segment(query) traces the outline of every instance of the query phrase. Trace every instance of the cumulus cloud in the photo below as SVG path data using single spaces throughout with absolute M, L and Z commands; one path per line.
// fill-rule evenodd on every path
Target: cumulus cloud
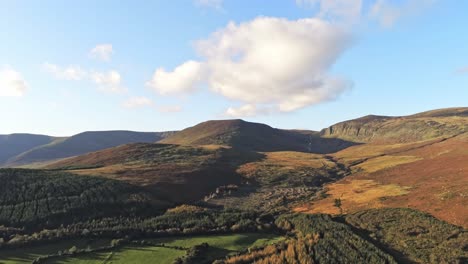
M 147 86 L 153 89 L 161 94 L 166 94 L 185 93 L 189 92 L 194 91 L 199 83 L 201 83 L 204 78 L 204 64 L 194 61 L 188 61 L 177 67 L 172 71 L 167 71 L 163 68 L 160 68 L 155 71 L 151 80 L 146 83 Z
M 96 46 L 90 51 L 90 56 L 95 59 L 97 59 L 103 61 L 110 61 L 111 59 L 112 54 L 114 53 L 113 48 L 114 47 L 110 44 L 100 44 Z
M 350 46 L 351 40 L 350 34 L 336 26 L 319 19 L 301 19 L 292 21 L 285 19 L 265 17 L 261 17 L 248 22 L 239 24 L 231 23 L 225 28 L 214 33 L 207 39 L 198 41 L 196 46 L 199 53 L 204 59 L 203 63 L 190 61 L 181 65 L 171 72 L 159 71 L 165 78 L 156 78 L 156 73 L 152 81 L 166 79 L 166 83 L 172 85 L 164 85 L 160 80 L 154 86 L 164 93 L 192 91 L 196 85 L 203 81 L 209 86 L 211 90 L 227 98 L 242 102 L 246 105 L 239 108 L 230 108 L 225 113 L 230 116 L 255 115 L 261 110 L 288 112 L 336 98 L 340 94 L 351 86 L 350 82 L 338 77 L 330 76 L 329 71 L 340 55 Z
M 437 1 L 435 0 L 406 0 L 399 4 L 393 3 L 387 0 L 378 0 L 370 7 L 370 17 L 375 20 L 379 22 L 382 26 L 387 27 L 392 27 L 398 19 L 407 16 L 417 13 L 431 5 Z
M 91 71 L 82 69 L 80 66 L 72 66 L 62 67 L 55 64 L 50 63 L 46 62 L 42 66 L 45 71 L 49 73 L 55 78 L 61 80 L 77 81 L 81 81 L 85 80 L 90 81 L 96 84 L 99 90 L 106 92 L 115 93 L 122 93 L 128 91 L 122 84 L 122 78 L 119 72 L 112 70 L 107 72 Z
M 26 91 L 28 86 L 26 82 L 23 78 L 21 74 L 10 67 L 6 66 L 7 67 L 0 68 L 0 97 L 19 97 L 24 95 Z
M 126 92 L 126 88 L 122 86 L 122 80 L 121 76 L 117 71 L 113 70 L 106 72 L 92 72 L 90 75 L 91 80 L 98 85 L 98 87 L 101 91 L 115 93 L 121 93 Z
M 132 109 L 150 106 L 153 105 L 153 101 L 150 99 L 146 97 L 132 97 L 123 102 L 123 107 L 130 109 Z
M 354 22 L 360 19 L 363 5 L 363 0 L 296 0 L 296 3 L 300 6 L 306 6 L 319 7 L 319 12 L 318 16 L 324 18 L 328 18 L 341 20 L 345 22 Z
M 46 62 L 42 66 L 45 71 L 53 75 L 56 79 L 65 80 L 72 80 L 76 81 L 86 79 L 88 75 L 88 73 L 80 67 L 78 66 L 72 65 L 65 67 L 61 67 L 57 65 Z
M 194 3 L 198 6 L 202 7 L 206 7 L 218 9 L 222 9 L 223 0 L 194 0 Z

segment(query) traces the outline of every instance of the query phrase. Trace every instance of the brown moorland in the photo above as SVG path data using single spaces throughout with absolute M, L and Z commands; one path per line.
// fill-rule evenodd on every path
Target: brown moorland
M 327 186 L 327 197 L 295 208 L 293 211 L 311 213 L 327 213 L 338 214 L 340 210 L 334 206 L 334 199 L 341 199 L 344 213 L 351 213 L 370 208 L 389 207 L 406 207 L 413 208 L 427 212 L 441 219 L 460 226 L 468 227 L 468 160 L 468 133 L 448 138 L 406 144 L 388 145 L 369 144 L 351 147 L 332 155 L 337 159 L 350 165 L 354 173 L 350 176 Z
M 211 146 L 203 147 L 181 146 L 165 144 L 138 143 L 125 145 L 87 154 L 82 156 L 63 160 L 46 167 L 50 169 L 66 170 L 74 174 L 99 176 L 123 181 L 140 186 L 144 186 L 152 190 L 163 199 L 175 202 L 186 202 L 201 199 L 208 193 L 223 185 L 234 184 L 240 184 L 241 176 L 236 172 L 236 168 L 241 164 L 261 158 L 260 154 L 250 152 L 234 151 L 228 148 Z

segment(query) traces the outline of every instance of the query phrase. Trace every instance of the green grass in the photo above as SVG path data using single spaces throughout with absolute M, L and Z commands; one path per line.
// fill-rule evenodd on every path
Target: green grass
M 114 252 L 101 252 L 83 255 L 77 257 L 58 259 L 48 262 L 49 263 L 57 263 L 63 264 L 67 263 L 82 264 L 107 263 L 119 264 L 120 263 L 124 264 L 139 263 L 171 263 L 175 258 L 183 256 L 186 252 L 184 250 L 180 250 L 158 247 L 154 247 L 148 246 L 144 247 L 132 246 L 128 246 Z
M 0 250 L 0 264 L 13 264 L 30 263 L 38 257 L 56 253 L 64 250 L 69 249 L 74 246 L 84 250 L 88 245 L 92 248 L 95 248 L 109 245 L 111 241 L 107 240 L 98 240 L 91 242 L 87 240 L 67 240 L 61 242 L 46 244 L 48 245 L 33 246 L 26 248 L 9 249 L 5 250 L 5 249 Z
M 247 233 L 243 234 L 235 234 L 219 235 L 188 237 L 175 237 L 161 238 L 152 240 L 152 242 L 164 244 L 168 246 L 178 246 L 187 248 L 203 243 L 208 243 L 211 247 L 215 247 L 220 248 L 231 251 L 240 251 L 252 246 L 259 246 L 274 243 L 282 239 L 276 235 L 272 234 L 256 233 Z
M 187 248 L 203 243 L 209 243 L 210 249 L 206 257 L 206 259 L 214 260 L 215 259 L 221 258 L 231 253 L 241 251 L 254 246 L 261 246 L 274 243 L 282 240 L 282 238 L 272 234 L 250 233 L 245 234 L 236 234 L 222 235 L 208 236 L 186 237 L 177 237 L 156 239 L 152 242 L 164 244 L 168 246 L 177 246 Z
M 228 254 L 244 250 L 250 247 L 276 243 L 284 238 L 271 234 L 248 233 L 246 234 L 239 234 L 217 235 L 189 237 L 175 237 L 154 239 L 150 241 L 159 244 L 165 244 L 165 246 L 176 246 L 188 248 L 204 243 L 208 243 L 210 247 L 208 253 L 204 256 L 206 260 L 210 261 L 220 258 L 222 258 Z M 54 259 L 47 263 L 87 263 L 111 263 L 115 264 L 124 263 L 155 263 L 155 259 L 159 264 L 172 263 L 178 257 L 185 255 L 187 251 L 168 248 L 149 246 L 142 246 L 130 245 L 111 252 L 101 252 L 86 254 L 68 258 Z M 9 264 L 14 262 L 6 262 Z

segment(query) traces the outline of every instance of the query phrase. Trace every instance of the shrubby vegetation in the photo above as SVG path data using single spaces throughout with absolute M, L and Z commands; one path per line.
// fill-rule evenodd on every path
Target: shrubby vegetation
M 365 230 L 369 237 L 383 244 L 390 249 L 401 252 L 403 261 L 407 259 L 421 263 L 465 263 L 468 259 L 468 235 L 467 231 L 460 227 L 455 226 L 439 220 L 425 213 L 411 209 L 395 208 L 389 208 L 385 209 L 374 209 L 360 212 L 346 216 L 346 222 L 359 229 Z

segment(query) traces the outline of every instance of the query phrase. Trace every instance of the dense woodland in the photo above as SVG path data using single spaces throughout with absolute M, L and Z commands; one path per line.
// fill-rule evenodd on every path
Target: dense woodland
M 0 218 L 0 225 L 24 227 L 33 229 L 43 227 L 53 228 L 63 224 L 101 217 L 116 215 L 143 216 L 148 214 L 160 212 L 167 204 L 160 202 L 142 189 L 124 182 L 96 177 L 72 175 L 68 172 L 18 169 L 0 169 Z

